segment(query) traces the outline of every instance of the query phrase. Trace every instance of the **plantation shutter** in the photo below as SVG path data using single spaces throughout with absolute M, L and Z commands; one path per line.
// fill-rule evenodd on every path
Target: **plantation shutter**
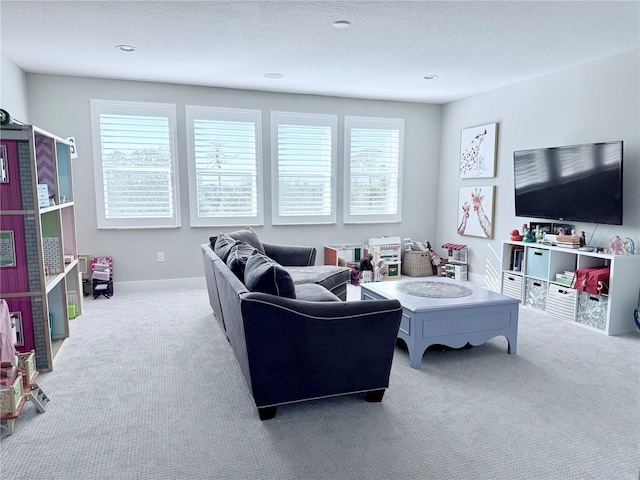
M 335 180 L 336 146 L 335 135 L 337 128 L 337 117 L 330 115 L 292 114 L 274 111 L 272 115 L 273 177 L 273 224 L 284 224 L 335 223 Z
M 171 227 L 179 226 L 179 211 L 177 203 L 177 182 L 175 164 L 175 105 L 101 101 L 91 100 L 94 141 L 94 154 L 96 165 L 96 196 L 99 228 L 126 228 Z
M 223 225 L 253 225 L 262 224 L 262 206 L 259 198 L 260 182 L 259 174 L 261 170 L 259 140 L 261 111 L 251 110 L 227 109 L 187 106 L 188 125 L 190 132 L 189 158 L 192 175 L 190 175 L 191 221 L 192 226 Z
M 401 222 L 401 181 L 404 121 L 400 119 L 374 119 L 359 117 L 345 117 L 345 223 L 388 222 Z

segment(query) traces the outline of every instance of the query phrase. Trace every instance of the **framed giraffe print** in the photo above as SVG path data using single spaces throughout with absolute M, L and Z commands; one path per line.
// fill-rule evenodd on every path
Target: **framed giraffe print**
M 458 226 L 457 233 L 460 235 L 476 236 L 486 238 L 493 238 L 493 226 L 495 186 L 489 185 L 487 186 L 459 187 L 458 214 Z
M 461 179 L 470 178 L 491 178 L 495 176 L 497 135 L 498 126 L 497 122 L 485 125 L 463 129 L 461 133 L 461 142 L 459 164 L 459 175 Z

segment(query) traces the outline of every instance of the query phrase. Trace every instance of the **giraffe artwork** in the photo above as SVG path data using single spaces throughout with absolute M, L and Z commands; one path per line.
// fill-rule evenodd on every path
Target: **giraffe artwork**
M 460 187 L 459 192 L 458 225 L 458 234 L 463 235 L 477 236 L 487 238 L 493 238 L 493 218 L 495 186 L 476 186 L 474 187 Z
M 497 136 L 497 123 L 469 128 L 462 130 L 461 139 L 461 145 L 459 165 L 459 172 L 460 178 L 486 178 L 495 176 L 495 167 Z
M 485 236 L 489 238 L 491 237 L 491 221 L 487 217 L 484 208 L 484 196 L 482 193 L 482 189 L 476 189 L 476 191 L 471 194 L 473 202 L 473 209 L 477 214 L 479 222 Z
M 458 234 L 462 235 L 464 234 L 469 216 L 470 206 L 468 202 L 465 202 L 462 206 L 463 213 L 463 217 L 461 222 L 459 225 L 457 232 Z

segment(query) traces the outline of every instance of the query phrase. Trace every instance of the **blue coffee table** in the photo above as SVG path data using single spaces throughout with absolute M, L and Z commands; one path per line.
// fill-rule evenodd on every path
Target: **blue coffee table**
M 460 282 L 449 278 L 439 277 L 425 277 L 361 284 L 361 300 L 380 299 L 398 299 L 404 309 L 398 336 L 406 343 L 409 353 L 411 368 L 420 368 L 424 352 L 429 346 L 438 344 L 458 349 L 468 344 L 478 346 L 497 336 L 504 336 L 508 341 L 508 354 L 516 354 L 519 300 L 475 286 L 469 282 Z M 439 297 L 433 298 L 406 293 L 398 289 L 398 285 L 406 291 L 434 291 L 437 295 L 441 290 L 445 295 L 448 289 L 454 294 L 466 294 L 453 298 Z M 435 284 L 416 285 L 415 282 L 439 282 Z M 411 281 L 411 285 L 400 285 Z

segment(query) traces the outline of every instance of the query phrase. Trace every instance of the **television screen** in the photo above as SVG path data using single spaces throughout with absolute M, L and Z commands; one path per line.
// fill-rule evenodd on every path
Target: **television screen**
M 515 216 L 566 221 L 622 225 L 623 193 L 623 141 L 613 141 L 589 144 L 514 151 Z

